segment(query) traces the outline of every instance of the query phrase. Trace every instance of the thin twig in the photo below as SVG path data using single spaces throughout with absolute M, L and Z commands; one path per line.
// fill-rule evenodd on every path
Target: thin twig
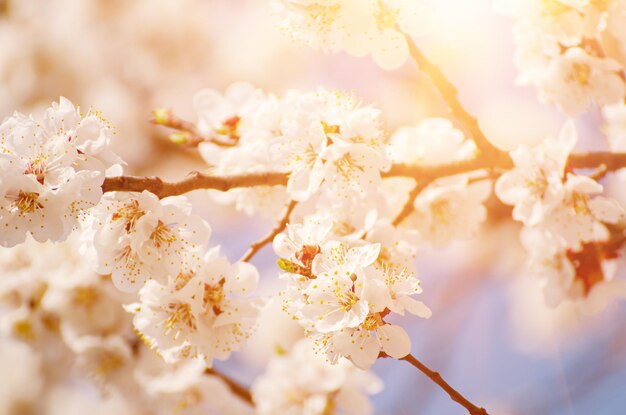
M 418 197 L 421 192 L 431 181 L 421 181 L 416 183 L 414 187 L 408 196 L 408 200 L 406 202 L 403 208 L 393 221 L 392 225 L 397 226 L 409 216 L 413 212 L 415 199 Z
M 405 360 L 422 372 L 447 393 L 451 399 L 458 403 L 466 409 L 470 415 L 489 415 L 486 410 L 473 404 L 446 382 L 439 373 L 430 369 L 417 359 L 411 354 L 410 354 L 400 360 Z
M 219 378 L 226 383 L 229 388 L 234 394 L 247 403 L 252 406 L 254 406 L 252 396 L 249 389 L 232 379 L 226 375 L 211 368 L 205 369 L 205 374 L 214 376 Z
M 508 157 L 507 153 L 500 150 L 490 143 L 482 131 L 476 118 L 467 112 L 458 99 L 458 92 L 455 86 L 449 81 L 440 68 L 428 60 L 410 37 L 406 36 L 410 51 L 412 57 L 420 68 L 421 72 L 428 76 L 428 77 L 439 92 L 442 98 L 448 106 L 451 112 L 468 130 L 482 155 L 491 158 L 499 158 Z
M 244 262 L 248 262 L 251 258 L 267 244 L 273 241 L 274 237 L 284 230 L 288 224 L 289 218 L 293 210 L 298 203 L 295 201 L 291 201 L 285 208 L 285 210 L 280 220 L 274 229 L 267 235 L 263 238 L 258 241 L 251 244 L 248 250 L 240 260 L 240 261 Z
M 205 137 L 198 131 L 194 123 L 185 120 L 177 116 L 171 111 L 167 109 L 158 109 L 153 112 L 153 119 L 150 121 L 154 124 L 164 126 L 179 131 L 183 138 L 183 140 L 172 140 L 172 135 L 170 139 L 185 147 L 196 147 L 203 142 L 210 142 L 221 147 L 231 147 L 236 145 L 237 141 L 226 142 L 214 137 Z

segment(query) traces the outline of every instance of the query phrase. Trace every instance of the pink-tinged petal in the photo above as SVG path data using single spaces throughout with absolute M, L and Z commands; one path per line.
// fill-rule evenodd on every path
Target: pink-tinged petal
M 375 244 L 368 244 L 361 247 L 357 247 L 350 249 L 348 253 L 349 261 L 357 261 L 359 266 L 363 268 L 375 262 L 378 258 L 380 254 L 381 246 L 380 242 Z
M 529 196 L 529 192 L 527 186 L 528 179 L 520 170 L 516 169 L 503 174 L 497 181 L 495 185 L 495 192 L 498 198 L 505 204 L 513 205 L 519 202 L 520 200 Z
M 624 211 L 620 205 L 614 200 L 603 197 L 595 197 L 588 202 L 588 205 L 592 212 L 595 218 L 601 221 L 614 224 L 620 222 L 624 217 Z
M 283 233 L 276 235 L 272 243 L 273 249 L 277 256 L 281 258 L 289 259 L 295 254 L 297 247 L 295 247 L 293 242 L 286 234 Z
M 316 184 L 322 180 L 314 179 L 312 176 L 312 170 L 308 168 L 300 168 L 292 171 L 289 175 L 289 180 L 287 183 L 287 190 L 292 198 L 300 202 L 307 200 L 316 189 L 317 191 Z M 314 163 L 319 163 L 319 160 Z
M 349 313 L 348 312 L 348 317 L 346 321 L 346 326 L 351 328 L 359 326 L 363 322 L 367 316 L 369 312 L 369 307 L 366 301 L 360 299 L 351 309 Z
M 258 269 L 252 265 L 246 262 L 237 262 L 233 267 L 236 273 L 235 275 L 230 277 L 227 281 L 227 286 L 224 287 L 230 291 L 228 292 L 245 295 L 250 294 L 257 288 L 259 277 Z
M 325 315 L 319 320 L 315 322 L 315 327 L 319 332 L 324 333 L 328 333 L 336 331 L 346 326 L 347 313 L 338 308 L 333 311 Z
M 576 126 L 573 120 L 567 120 L 562 127 L 559 133 L 558 140 L 558 147 L 557 145 L 558 153 L 550 154 L 552 157 L 562 169 L 565 165 L 566 161 L 578 140 L 578 135 Z
M 518 221 L 522 222 L 528 226 L 533 226 L 539 224 L 543 220 L 544 216 L 544 207 L 540 200 L 535 201 L 531 200 L 528 200 L 525 202 L 517 204 L 513 210 L 513 218 Z
M 603 186 L 591 178 L 586 176 L 576 175 L 569 173 L 567 177 L 566 185 L 565 183 L 566 188 L 574 192 L 585 194 L 595 194 L 603 192 Z
M 137 263 L 135 267 L 129 269 L 118 265 L 113 271 L 111 276 L 114 286 L 122 292 L 131 293 L 137 292 L 146 282 L 148 278 L 147 274 L 141 269 L 141 264 Z
M 374 312 L 379 312 L 390 306 L 392 301 L 387 287 L 384 281 L 372 278 L 371 279 L 366 277 L 366 281 L 363 293 L 363 297 L 368 303 L 370 309 Z
M 377 329 L 376 332 L 377 339 L 380 345 L 381 350 L 393 358 L 400 359 L 409 354 L 411 350 L 411 342 L 409 337 L 405 330 L 398 326 L 386 324 Z
M 432 312 L 424 303 L 413 298 L 408 296 L 403 296 L 399 301 L 406 311 L 416 316 L 423 318 L 429 318 L 432 316 Z
M 374 364 L 378 357 L 380 350 L 379 345 L 375 338 L 371 336 L 369 332 L 363 330 L 359 330 L 352 335 L 350 340 L 354 340 L 355 341 L 348 346 L 348 349 L 343 351 L 346 356 L 359 368 L 365 370 L 369 369 Z
M 388 70 L 397 69 L 404 65 L 409 55 L 409 51 L 407 41 L 401 33 L 392 29 L 386 29 L 377 37 L 377 41 L 374 49 L 372 55 L 373 60 L 382 68 Z

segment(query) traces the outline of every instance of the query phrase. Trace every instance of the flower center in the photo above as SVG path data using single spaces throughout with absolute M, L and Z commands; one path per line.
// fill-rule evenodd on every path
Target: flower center
M 175 286 L 175 290 L 179 291 L 185 287 L 189 281 L 193 278 L 195 274 L 192 272 L 180 272 L 176 277 L 174 281 Z
M 160 219 L 157 225 L 150 237 L 152 241 L 157 248 L 161 248 L 161 246 L 165 244 L 169 245 L 177 240 L 176 236 L 167 225 L 165 225 Z
M 38 209 L 42 209 L 43 205 L 40 203 L 38 201 L 39 194 L 35 192 L 26 192 L 20 191 L 18 195 L 17 199 L 15 203 L 21 214 L 32 213 Z
M 591 212 L 588 205 L 589 198 L 587 195 L 579 193 L 574 193 L 571 197 L 569 204 L 573 210 L 575 214 L 585 215 L 589 215 Z
M 204 284 L 203 301 L 206 306 L 210 306 L 216 316 L 222 313 L 221 304 L 225 297 L 223 288 L 224 286 L 225 280 L 223 277 L 216 285 Z
M 115 353 L 109 352 L 105 352 L 99 359 L 98 364 L 96 368 L 96 373 L 102 376 L 106 376 L 110 374 L 116 370 L 122 367 L 124 362 L 122 357 Z
M 352 291 L 337 291 L 335 294 L 336 298 L 338 299 L 341 306 L 341 310 L 346 311 L 350 311 L 355 304 L 359 301 L 359 297 Z
M 369 314 L 368 314 L 364 321 L 363 320 L 362 326 L 364 329 L 369 331 L 374 330 L 379 327 L 383 325 L 384 323 L 380 314 L 381 313 L 371 313 Z
M 238 133 L 238 129 L 241 121 L 240 117 L 235 115 L 227 119 L 222 122 L 222 127 L 215 130 L 218 134 L 227 136 L 233 140 L 237 140 L 240 138 Z
M 449 220 L 452 215 L 451 214 L 452 209 L 449 200 L 445 199 L 440 199 L 433 202 L 430 207 L 433 216 L 439 224 L 448 224 Z
M 543 12 L 544 15 L 553 17 L 557 17 L 562 14 L 571 10 L 572 8 L 558 0 L 542 0 Z
M 312 265 L 312 262 L 315 256 L 320 253 L 320 249 L 319 245 L 303 245 L 301 249 L 295 254 L 296 259 L 297 259 L 302 263 L 305 268 L 310 269 Z
M 99 296 L 97 290 L 93 287 L 76 287 L 73 291 L 73 296 L 72 296 L 74 304 L 86 308 L 90 308 L 94 305 L 97 300 Z
M 166 334 L 173 330 L 176 330 L 176 339 L 179 335 L 182 329 L 193 331 L 196 331 L 196 325 L 195 318 L 192 313 L 190 305 L 186 303 L 169 303 L 166 307 L 166 312 L 168 313 L 168 317 L 165 322 Z
M 45 160 L 45 156 L 40 155 L 29 163 L 26 168 L 23 174 L 30 174 L 35 175 L 37 180 L 40 184 L 44 184 L 45 176 L 44 174 L 46 169 Z
M 391 7 L 382 1 L 378 0 L 378 11 L 375 17 L 377 26 L 379 30 L 391 29 L 395 29 L 396 27 L 399 14 L 399 10 Z
M 548 187 L 548 182 L 544 174 L 540 172 L 535 172 L 532 177 L 526 178 L 525 182 L 525 186 L 529 189 L 534 196 L 539 197 L 543 197 Z
M 128 233 L 133 229 L 135 224 L 137 220 L 144 216 L 146 212 L 140 209 L 138 200 L 133 200 L 121 208 L 115 213 L 112 216 L 112 220 L 123 220 L 125 224 L 125 228 Z
M 312 4 L 308 5 L 299 5 L 295 7 L 303 9 L 308 13 L 312 20 L 316 21 L 321 27 L 327 27 L 332 25 L 338 18 L 341 7 L 340 5 L 329 5 Z
M 577 83 L 582 86 L 588 86 L 590 81 L 591 69 L 589 65 L 584 63 L 574 63 L 568 77 L 569 80 Z

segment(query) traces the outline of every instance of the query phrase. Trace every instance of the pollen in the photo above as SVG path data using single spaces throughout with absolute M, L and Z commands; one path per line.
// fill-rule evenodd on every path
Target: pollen
M 26 192 L 20 191 L 16 201 L 16 205 L 19 210 L 21 214 L 32 213 L 38 209 L 42 209 L 43 205 L 38 202 L 39 194 L 35 192 Z
M 157 248 L 161 248 L 164 245 L 170 245 L 177 240 L 177 236 L 173 233 L 169 226 L 165 225 L 162 221 L 159 220 L 157 225 L 152 233 L 150 237 L 151 240 Z

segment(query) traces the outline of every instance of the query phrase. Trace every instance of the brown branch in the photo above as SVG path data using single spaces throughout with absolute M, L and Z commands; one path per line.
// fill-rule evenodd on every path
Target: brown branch
M 291 201 L 285 208 L 285 210 L 279 222 L 276 226 L 270 233 L 260 240 L 251 244 L 249 249 L 239 261 L 248 262 L 251 258 L 267 244 L 273 241 L 274 237 L 284 230 L 286 227 L 290 216 L 297 203 L 296 201 Z
M 448 106 L 453 116 L 457 118 L 468 130 L 482 155 L 486 157 L 497 159 L 502 158 L 508 158 L 508 154 L 498 149 L 492 144 L 491 144 L 482 131 L 476 118 L 467 112 L 458 99 L 458 92 L 455 86 L 449 81 L 440 68 L 428 60 L 410 37 L 406 36 L 410 51 L 412 57 L 420 68 L 421 72 L 428 76 L 432 83 L 438 90 L 442 98 Z
M 602 165 L 606 165 L 606 172 L 614 171 L 626 167 L 626 153 L 598 152 L 591 153 L 572 154 L 569 156 L 568 165 L 574 168 L 580 169 L 593 168 L 597 168 Z
M 408 194 L 408 199 L 403 208 L 393 221 L 392 225 L 397 226 L 409 216 L 413 212 L 415 199 L 418 197 L 421 192 L 431 181 L 421 181 L 416 183 L 412 191 Z
M 264 173 L 249 173 L 240 175 L 224 176 L 218 176 L 196 172 L 192 172 L 183 180 L 176 182 L 168 182 L 156 177 L 121 176 L 106 178 L 102 186 L 103 192 L 119 191 L 140 192 L 144 190 L 148 190 L 160 198 L 176 195 L 180 195 L 198 189 L 213 189 L 222 191 L 226 191 L 230 189 L 263 186 L 287 185 L 287 175 L 284 173 L 268 172 Z
M 239 383 L 222 373 L 210 368 L 205 369 L 205 374 L 214 376 L 219 378 L 224 381 L 231 391 L 231 392 L 250 405 L 254 407 L 252 396 L 248 388 L 245 387 Z
M 257 173 L 249 173 L 240 175 L 218 176 L 196 172 L 192 172 L 183 180 L 176 182 L 168 182 L 156 177 L 119 176 L 106 178 L 102 186 L 103 192 L 119 191 L 136 192 L 147 190 L 155 194 L 160 198 L 182 194 L 199 189 L 212 189 L 225 191 L 236 188 L 247 188 L 261 186 L 270 186 L 287 185 L 288 175 L 284 173 L 275 172 Z M 508 169 L 513 166 L 510 160 L 501 158 L 490 160 L 482 158 L 476 158 L 469 160 L 434 166 L 425 166 L 402 164 L 393 165 L 389 171 L 383 173 L 381 177 L 410 177 L 419 181 L 431 180 L 475 171 L 488 168 Z M 595 168 L 604 164 L 609 172 L 622 168 L 626 168 L 626 153 L 597 152 L 595 153 L 571 154 L 568 165 L 575 169 Z
M 447 393 L 451 399 L 458 403 L 466 409 L 470 415 L 488 415 L 488 412 L 484 409 L 473 404 L 462 395 L 445 381 L 439 373 L 430 369 L 417 359 L 411 354 L 410 354 L 400 360 L 405 360 L 422 372 Z

